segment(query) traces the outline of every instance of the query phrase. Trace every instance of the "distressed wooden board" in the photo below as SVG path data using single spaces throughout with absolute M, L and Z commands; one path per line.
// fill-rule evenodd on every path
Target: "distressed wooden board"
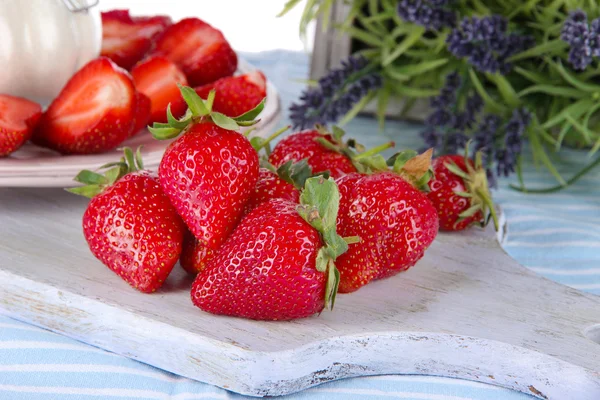
M 493 230 L 472 229 L 462 234 L 440 234 L 425 256 L 413 269 L 386 280 L 375 282 L 350 295 L 339 295 L 335 311 L 292 322 L 261 322 L 209 315 L 193 307 L 189 298 L 190 279 L 177 267 L 162 291 L 152 295 L 137 293 L 91 256 L 81 233 L 81 217 L 87 200 L 56 189 L 0 189 L 0 312 L 58 332 L 82 341 L 194 379 L 249 395 L 278 395 L 294 392 L 326 381 L 351 376 L 392 373 L 437 375 L 463 378 L 504 386 L 546 399 L 600 400 L 600 345 L 590 339 L 600 340 L 600 298 L 545 280 L 515 263 L 500 249 Z

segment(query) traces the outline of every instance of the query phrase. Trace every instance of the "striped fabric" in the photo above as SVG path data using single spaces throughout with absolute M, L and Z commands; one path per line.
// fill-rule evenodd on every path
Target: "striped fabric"
M 0 317 L 0 400 L 125 399 L 173 399 L 177 400 L 200 399 L 238 399 L 247 398 L 214 387 L 182 378 L 120 356 L 115 355 L 50 332 L 4 317 Z M 496 202 L 502 206 L 507 217 L 509 229 L 503 245 L 512 257 L 546 277 L 582 290 L 600 294 L 600 200 L 599 170 L 567 190 L 553 195 L 523 195 L 507 189 L 508 182 L 503 182 L 494 195 Z M 453 400 L 501 400 L 531 399 L 531 396 L 492 386 L 466 381 L 436 377 L 412 376 L 381 376 L 349 379 L 325 384 L 284 398 L 289 400 L 312 399 L 370 399 Z M 298 81 L 306 78 L 307 56 L 297 53 L 274 52 L 265 54 L 246 54 L 247 59 L 264 70 L 280 91 L 285 110 L 304 86 Z M 375 123 L 366 117 L 351 122 L 348 133 L 369 147 L 393 139 L 399 147 L 419 148 L 421 144 L 417 136 L 419 125 L 397 122 L 388 123 L 383 133 L 379 133 Z M 568 176 L 586 163 L 585 154 L 573 152 L 561 156 L 561 171 Z M 525 175 L 527 184 L 541 186 L 553 185 L 553 180 L 547 173 L 537 170 L 528 162 Z

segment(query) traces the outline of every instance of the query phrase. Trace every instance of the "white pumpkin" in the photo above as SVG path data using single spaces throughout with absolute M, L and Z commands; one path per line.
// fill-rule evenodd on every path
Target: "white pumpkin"
M 0 0 L 0 93 L 24 97 L 46 106 L 54 99 L 71 76 L 86 63 L 99 55 L 101 46 L 102 26 L 98 7 L 92 7 L 84 11 L 70 11 L 68 4 L 82 6 L 94 4 L 94 0 Z

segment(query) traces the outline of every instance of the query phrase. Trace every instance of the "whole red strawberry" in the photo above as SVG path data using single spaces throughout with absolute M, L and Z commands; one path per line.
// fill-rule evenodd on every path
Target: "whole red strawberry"
M 33 140 L 36 144 L 50 148 L 65 154 L 83 154 L 98 153 L 113 149 L 129 137 L 136 112 L 136 90 L 130 75 L 107 58 L 101 57 L 89 62 L 72 77 L 43 115 L 34 133 Z
M 238 122 L 246 125 L 251 124 L 262 108 L 256 110 L 235 120 L 212 111 L 210 107 L 214 99 L 214 92 L 210 93 L 206 101 L 202 100 L 191 87 L 181 87 L 182 95 L 190 108 L 182 120 L 176 120 L 172 115 L 168 115 L 169 124 L 156 123 L 151 130 L 156 139 L 168 139 L 177 137 L 183 130 L 183 134 L 169 145 L 164 154 L 159 167 L 159 175 L 161 186 L 193 234 L 201 244 L 211 249 L 216 249 L 222 244 L 238 222 L 258 178 L 259 162 L 257 153 L 248 139 L 234 129 L 238 129 Z
M 423 255 L 438 233 L 438 220 L 436 211 L 427 196 L 410 183 L 411 179 L 393 171 L 387 171 L 384 165 L 383 170 L 369 174 L 352 173 L 342 177 L 337 180 L 341 195 L 338 231 L 342 236 L 360 236 L 361 243 L 351 247 L 348 252 L 340 256 L 336 264 L 340 272 L 340 281 L 339 292 L 344 293 L 353 292 L 373 280 L 388 277 L 412 267 Z M 418 175 L 411 171 L 411 176 L 417 176 L 419 181 L 424 176 L 429 176 L 428 168 L 431 158 L 431 153 L 426 154 L 427 160 L 426 167 L 423 166 L 423 156 L 406 162 L 408 171 L 416 164 L 420 165 Z M 401 167 L 399 162 L 395 167 Z
M 254 71 L 243 75 L 222 78 L 213 83 L 196 88 L 196 92 L 204 99 L 212 89 L 216 91 L 215 102 L 212 109 L 231 117 L 235 117 L 241 115 L 257 106 L 266 96 L 266 78 L 262 72 L 258 71 Z
M 297 161 L 306 159 L 314 174 L 328 171 L 332 177 L 337 178 L 349 173 L 358 171 L 357 166 L 359 159 L 384 150 L 395 145 L 391 142 L 370 150 L 364 154 L 356 154 L 352 147 L 363 149 L 351 139 L 346 144 L 342 140 L 344 132 L 335 126 L 332 133 L 327 132 L 324 128 L 318 127 L 317 129 L 297 132 L 290 135 L 277 143 L 269 157 L 269 162 L 275 166 L 279 166 L 290 160 Z
M 30 101 L 23 98 L 6 95 L 0 95 L 0 157 L 9 155 L 21 147 L 31 136 L 42 114 L 42 110 L 39 104 Z
M 179 258 L 182 246 L 184 225 L 168 198 L 162 191 L 156 175 L 144 170 L 138 153 L 137 161 L 133 161 L 134 157 L 130 149 L 125 148 L 126 161 L 119 163 L 103 175 L 84 170 L 74 179 L 89 185 L 70 189 L 71 192 L 92 198 L 83 216 L 83 229 L 85 238 L 93 255 L 133 287 L 145 293 L 153 292 L 161 287 Z
M 190 85 L 198 86 L 210 83 L 227 76 L 231 76 L 237 68 L 237 56 L 221 32 L 205 22 L 197 18 L 186 18 L 169 27 L 157 38 L 151 55 L 160 55 L 167 58 L 179 66 L 185 74 Z
M 132 69 L 131 73 L 137 90 L 145 94 L 151 100 L 150 122 L 167 122 L 166 111 L 170 103 L 171 105 L 171 112 L 177 118 L 181 117 L 187 109 L 187 105 L 181 97 L 178 84 L 187 85 L 187 81 L 184 74 L 174 63 L 163 57 L 150 57 L 139 63 Z
M 295 203 L 299 203 L 300 191 L 304 186 L 305 180 L 313 174 L 305 159 L 303 161 L 296 163 L 289 161 L 276 169 L 271 165 L 259 168 L 259 175 L 257 183 L 246 204 L 245 213 L 247 213 L 259 205 L 272 199 L 285 199 Z
M 247 215 L 202 271 L 197 276 L 192 288 L 191 296 L 194 304 L 203 310 L 212 313 L 261 320 L 286 320 L 307 317 L 319 312 L 328 306 L 333 306 L 337 289 L 338 276 L 334 260 L 348 248 L 344 240 L 335 233 L 335 225 L 339 195 L 335 183 L 322 177 L 307 179 L 300 205 L 281 199 L 274 199 L 260 205 Z
M 179 260 L 182 267 L 190 274 L 195 275 L 199 272 L 204 269 L 209 258 L 213 255 L 214 251 L 203 245 L 195 237 L 188 230 L 184 236 L 183 245 L 180 260 Z
M 450 231 L 462 230 L 474 224 L 486 225 L 490 218 L 494 220 L 494 225 L 498 230 L 498 223 L 488 186 L 486 171 L 481 165 L 481 155 L 477 154 L 475 163 L 466 156 L 454 155 L 446 155 L 435 158 L 432 163 L 434 178 L 429 182 L 430 191 L 427 195 L 437 211 L 440 223 L 440 229 Z
M 131 17 L 128 10 L 113 10 L 102 13 L 102 46 L 101 55 L 108 57 L 121 67 L 129 70 L 132 67 L 152 48 L 153 39 L 168 26 L 172 24 L 170 17 L 166 16 L 142 17 Z

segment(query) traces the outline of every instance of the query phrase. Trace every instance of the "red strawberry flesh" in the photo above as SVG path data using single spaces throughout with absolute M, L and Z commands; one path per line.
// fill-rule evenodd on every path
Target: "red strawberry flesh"
M 114 148 L 130 135 L 135 111 L 135 87 L 129 74 L 114 64 L 107 58 L 101 57 L 88 63 L 72 77 L 44 114 L 34 137 L 36 142 L 61 152 L 85 154 L 102 152 Z
M 30 101 L 23 98 L 7 95 L 0 95 L 0 156 L 5 156 L 15 151 L 23 145 L 30 137 L 42 114 L 42 110 L 39 104 Z
M 152 57 L 136 65 L 131 72 L 136 88 L 150 98 L 151 102 L 151 113 L 150 122 L 167 122 L 166 112 L 168 104 L 171 104 L 171 112 L 177 119 L 185 113 L 187 106 L 181 97 L 177 84 L 187 85 L 187 81 L 182 71 L 173 63 L 164 57 Z
M 220 78 L 232 75 L 237 67 L 237 56 L 221 32 L 198 18 L 186 18 L 167 28 L 157 39 L 152 54 L 165 56 L 181 68 L 192 86 L 198 86 L 213 82 Z

